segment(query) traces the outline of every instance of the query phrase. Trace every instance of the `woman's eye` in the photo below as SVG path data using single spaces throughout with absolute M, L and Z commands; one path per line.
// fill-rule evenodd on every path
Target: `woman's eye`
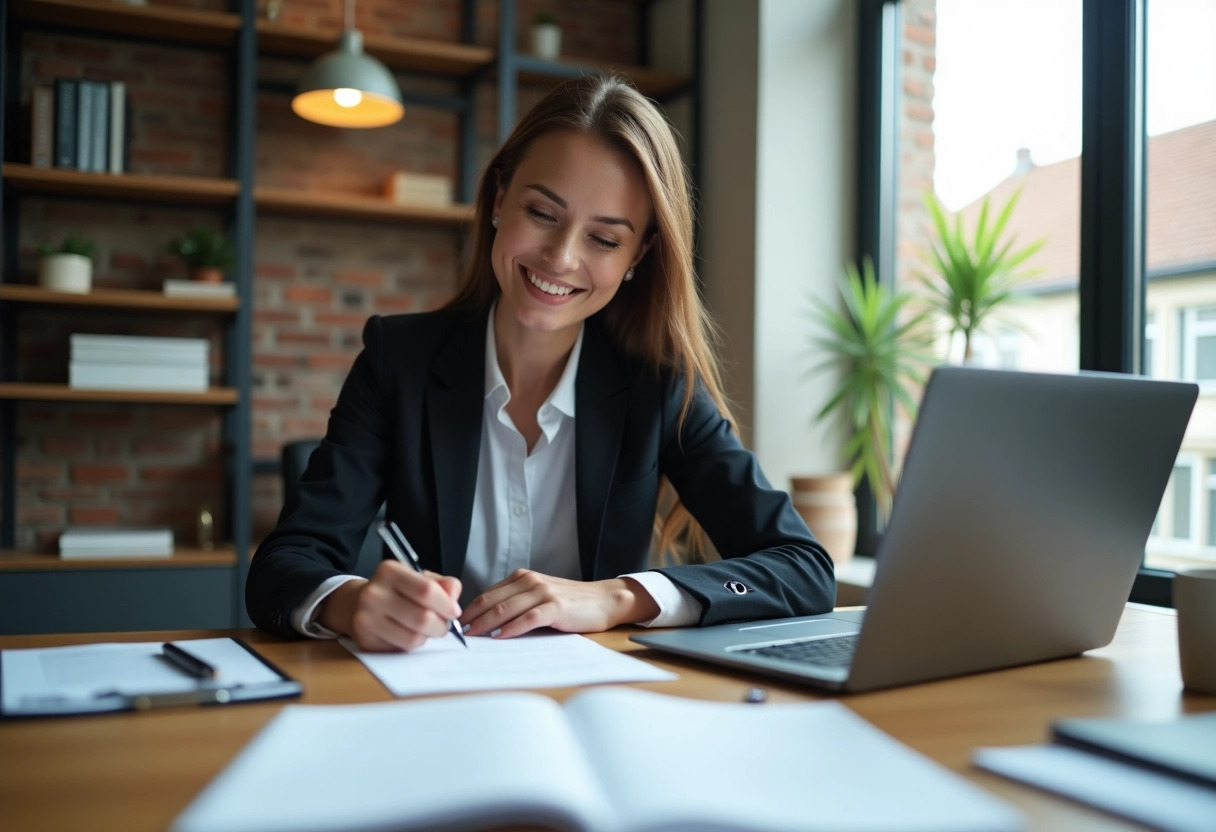
M 535 219 L 546 222 L 554 222 L 554 217 L 536 208 L 530 206 L 525 208 L 529 215 Z
M 608 251 L 612 251 L 620 247 L 620 243 L 600 237 L 592 235 L 591 239 L 596 246 Z

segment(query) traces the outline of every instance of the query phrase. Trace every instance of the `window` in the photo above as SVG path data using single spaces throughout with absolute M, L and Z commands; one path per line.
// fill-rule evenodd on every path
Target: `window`
M 1216 381 L 1216 306 L 1186 307 L 1181 312 L 1180 330 L 1181 336 L 1181 378 L 1201 382 L 1209 382 Z

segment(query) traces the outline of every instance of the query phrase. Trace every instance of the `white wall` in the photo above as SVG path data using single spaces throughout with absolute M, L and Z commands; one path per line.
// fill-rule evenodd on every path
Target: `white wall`
M 707 302 L 724 328 L 729 387 L 746 427 L 745 433 L 772 483 L 785 488 L 792 474 L 839 470 L 841 437 L 839 427 L 812 424 L 812 417 L 826 400 L 829 377 L 802 378 L 813 362 L 807 342 L 810 295 L 835 296 L 835 277 L 852 254 L 855 109 L 855 6 L 848 0 L 708 0 L 702 96 L 704 168 L 701 172 L 704 266 Z

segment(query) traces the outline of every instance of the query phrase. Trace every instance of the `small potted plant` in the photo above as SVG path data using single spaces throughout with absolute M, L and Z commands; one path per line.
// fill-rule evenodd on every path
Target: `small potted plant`
M 834 370 L 838 381 L 814 420 L 843 417 L 848 435 L 844 447 L 847 472 L 837 476 L 793 478 L 794 503 L 837 563 L 851 557 L 856 535 L 856 508 L 850 491 L 865 477 L 883 518 L 888 515 L 895 490 L 895 478 L 891 468 L 892 417 L 898 405 L 915 415 L 916 405 L 909 388 L 924 381 L 924 369 L 935 360 L 930 352 L 932 340 L 927 311 L 915 312 L 910 306 L 914 296 L 877 280 L 871 261 L 864 261 L 860 270 L 850 263 L 837 283 L 843 309 L 825 299 L 816 300 L 812 313 L 817 326 L 810 339 L 816 363 L 809 373 Z M 838 543 L 828 541 L 834 525 L 846 533 Z M 828 493 L 803 493 L 812 488 Z M 831 515 L 820 509 L 833 506 Z
M 535 56 L 542 59 L 553 61 L 558 59 L 561 53 L 562 31 L 553 14 L 549 12 L 540 12 L 535 16 L 532 31 L 532 51 Z
M 39 254 L 38 274 L 39 284 L 44 288 L 54 291 L 76 293 L 87 293 L 91 290 L 93 261 L 96 246 L 95 241 L 81 234 L 69 233 L 57 244 L 43 241 L 36 246 Z
M 170 242 L 169 251 L 180 258 L 186 266 L 192 278 L 199 281 L 215 283 L 222 282 L 226 271 L 235 264 L 235 253 L 231 244 L 224 235 L 216 231 L 200 227 L 181 237 Z

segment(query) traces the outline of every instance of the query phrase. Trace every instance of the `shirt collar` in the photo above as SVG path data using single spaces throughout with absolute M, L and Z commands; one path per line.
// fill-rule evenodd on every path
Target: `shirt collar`
M 585 328 L 585 324 L 580 324 L 579 332 L 559 381 L 541 408 L 550 405 L 565 415 L 571 417 L 575 416 L 575 383 Z M 487 400 L 501 388 L 503 392 L 503 402 L 509 399 L 509 392 L 497 358 L 494 321 L 496 304 L 489 313 L 486 332 L 484 396 Z

